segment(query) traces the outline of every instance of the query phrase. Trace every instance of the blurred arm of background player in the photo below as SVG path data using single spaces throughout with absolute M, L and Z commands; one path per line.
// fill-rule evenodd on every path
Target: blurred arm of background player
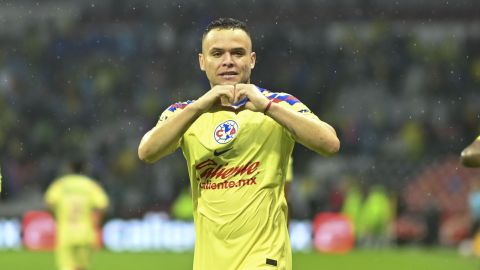
M 476 139 L 461 152 L 461 156 L 460 160 L 463 165 L 467 167 L 480 167 L 480 137 L 479 135 Z

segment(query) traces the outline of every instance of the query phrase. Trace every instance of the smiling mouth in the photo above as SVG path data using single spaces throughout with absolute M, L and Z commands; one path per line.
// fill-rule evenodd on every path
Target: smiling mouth
M 223 72 L 218 75 L 221 77 L 227 79 L 233 78 L 239 74 L 236 72 Z

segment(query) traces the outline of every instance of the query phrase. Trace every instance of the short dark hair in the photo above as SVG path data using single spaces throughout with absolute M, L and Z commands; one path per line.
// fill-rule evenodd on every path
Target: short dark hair
M 250 38 L 250 34 L 245 23 L 239 20 L 232 18 L 219 18 L 217 19 L 212 21 L 205 29 L 203 33 L 202 39 L 202 41 L 205 37 L 211 30 L 216 29 L 240 29 L 247 33 L 247 34 Z
M 85 173 L 86 169 L 86 162 L 84 158 L 79 157 L 75 157 L 71 159 L 69 165 L 73 173 Z

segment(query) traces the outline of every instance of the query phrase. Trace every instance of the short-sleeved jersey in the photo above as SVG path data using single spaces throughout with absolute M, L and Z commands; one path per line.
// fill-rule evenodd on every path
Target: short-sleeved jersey
M 196 239 L 193 269 L 199 270 L 260 269 L 291 269 L 291 252 L 287 226 L 287 207 L 284 190 L 288 164 L 295 142 L 290 132 L 265 114 L 244 109 L 238 111 L 220 110 L 204 113 L 193 122 L 178 142 L 186 159 L 192 188 L 192 193 Z M 310 117 L 319 119 L 296 98 L 286 93 L 276 93 L 259 88 L 264 95 L 275 103 Z M 159 122 L 172 117 L 194 101 L 172 104 L 160 117 Z
M 57 245 L 68 245 L 72 244 L 81 245 L 89 245 L 94 244 L 96 240 L 95 227 L 95 221 L 93 216 L 94 210 L 104 210 L 109 204 L 108 198 L 103 189 L 94 181 L 86 176 L 75 174 L 70 174 L 59 178 L 54 181 L 47 190 L 45 196 L 45 201 L 53 210 L 55 214 L 57 230 Z

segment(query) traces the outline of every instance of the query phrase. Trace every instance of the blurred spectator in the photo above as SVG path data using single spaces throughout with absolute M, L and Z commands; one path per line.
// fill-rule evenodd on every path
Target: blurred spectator
M 438 244 L 439 238 L 439 233 L 441 225 L 442 212 L 435 198 L 431 198 L 427 203 L 426 207 L 423 214 L 425 222 L 425 226 L 426 230 L 425 235 L 423 239 L 423 243 L 428 246 L 434 246 Z

